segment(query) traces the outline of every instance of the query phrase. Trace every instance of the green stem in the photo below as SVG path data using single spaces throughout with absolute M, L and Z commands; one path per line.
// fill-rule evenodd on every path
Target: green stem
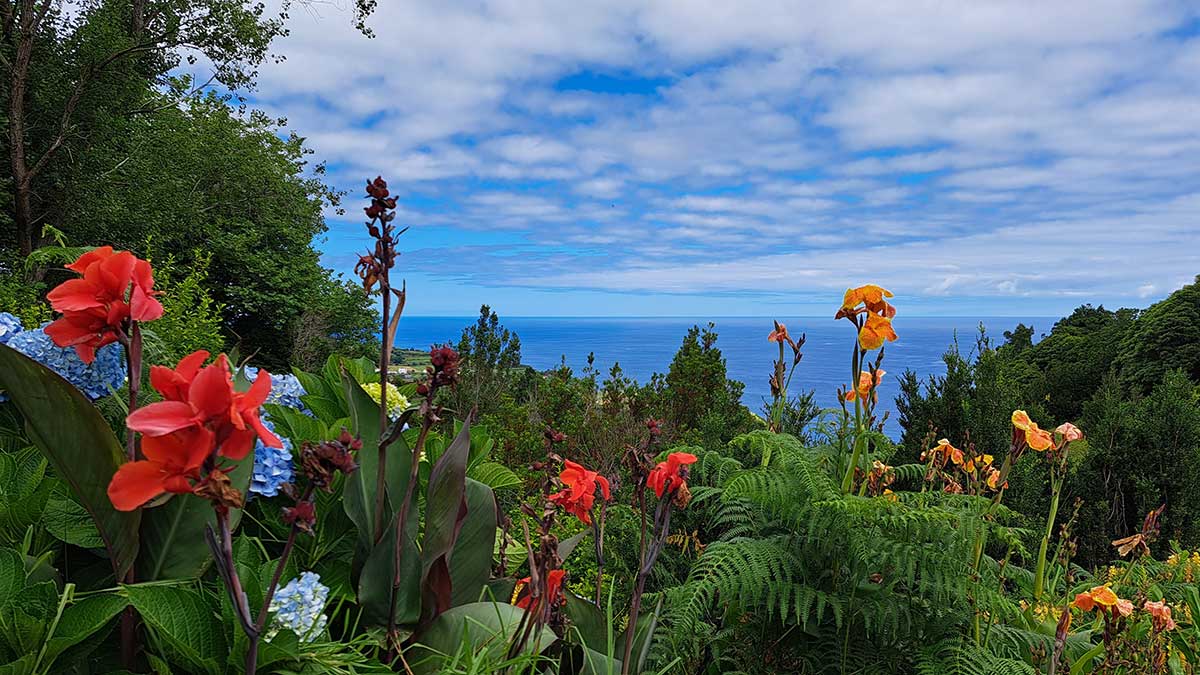
M 1058 508 L 1062 484 L 1062 480 L 1056 473 L 1051 476 L 1052 488 L 1052 497 L 1045 531 L 1039 547 L 1039 552 L 1034 574 L 1034 601 L 1040 601 L 1044 590 L 1047 552 Z

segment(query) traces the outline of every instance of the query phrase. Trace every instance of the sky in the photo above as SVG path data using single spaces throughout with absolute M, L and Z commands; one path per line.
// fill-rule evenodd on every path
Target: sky
M 896 293 L 896 306 L 911 315 L 1058 316 L 1083 303 L 1143 307 L 1194 279 L 1200 266 L 1200 4 L 1133 0 L 765 2 L 382 0 L 371 20 L 376 38 L 362 37 L 342 0 L 292 5 L 288 36 L 274 45 L 283 61 L 263 63 L 250 104 L 287 120 L 287 128 L 305 137 L 335 186 L 348 190 L 346 215 L 330 210 L 324 261 L 345 272 L 369 242 L 359 212 L 364 179 L 381 173 L 401 200 L 398 221 L 408 226 L 397 273 L 408 282 L 408 314 L 464 316 L 486 303 L 507 316 L 751 316 L 828 314 L 848 286 L 879 282 Z

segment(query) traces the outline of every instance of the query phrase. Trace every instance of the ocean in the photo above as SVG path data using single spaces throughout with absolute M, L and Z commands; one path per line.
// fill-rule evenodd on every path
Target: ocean
M 773 326 L 770 318 L 731 317 L 707 319 L 669 318 L 501 317 L 501 324 L 520 336 L 523 363 L 542 370 L 557 366 L 563 360 L 577 372 L 586 365 L 588 354 L 595 353 L 595 366 L 603 376 L 616 361 L 628 376 L 645 383 L 654 372 L 666 372 L 690 325 L 713 323 L 719 336 L 716 344 L 727 361 L 728 376 L 745 384 L 743 403 L 758 413 L 770 397 L 768 378 L 779 348 L 766 339 Z M 894 400 L 899 391 L 898 376 L 909 368 L 922 378 L 946 372 L 941 356 L 956 337 L 964 353 L 971 353 L 981 323 L 995 344 L 1003 341 L 1003 333 L 1021 323 L 1034 326 L 1036 336 L 1049 331 L 1056 317 L 899 317 L 893 323 L 900 340 L 887 344 L 882 368 L 887 372 L 879 388 L 880 412 L 891 411 L 885 430 L 892 438 L 900 435 Z M 792 381 L 790 391 L 815 390 L 817 403 L 823 407 L 837 407 L 837 387 L 850 382 L 850 347 L 854 332 L 849 322 L 825 317 L 781 317 L 793 338 L 806 333 L 803 359 Z M 400 321 L 395 346 L 425 349 L 434 344 L 458 342 L 463 328 L 475 322 L 476 317 L 405 317 Z

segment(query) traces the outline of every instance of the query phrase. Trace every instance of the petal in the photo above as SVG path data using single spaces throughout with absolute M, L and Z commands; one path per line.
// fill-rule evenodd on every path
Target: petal
M 126 423 L 129 428 L 149 436 L 158 436 L 167 434 L 197 424 L 193 407 L 187 403 L 176 401 L 162 401 L 143 406 L 133 411 L 127 418 Z
M 234 429 L 221 445 L 219 451 L 220 456 L 237 461 L 242 459 L 248 455 L 254 447 L 255 441 L 257 435 L 254 430 L 249 429 L 239 430 Z
M 66 347 L 85 342 L 97 337 L 97 332 L 65 315 L 45 326 L 43 330 L 55 344 L 61 347 Z
M 245 417 L 249 423 L 250 427 L 267 447 L 278 448 L 282 448 L 282 443 L 276 434 L 275 434 L 263 424 L 257 410 L 245 414 Z
M 152 387 L 166 399 L 172 401 L 186 401 L 189 382 L 174 370 L 163 366 L 151 366 L 149 378 Z
M 164 309 L 160 302 L 152 296 L 148 295 L 142 287 L 135 284 L 130 297 L 131 315 L 134 320 L 141 321 L 152 321 L 158 319 L 163 315 Z
M 205 350 L 198 350 L 180 360 L 175 369 L 176 372 L 190 383 L 196 376 L 200 369 L 210 356 L 209 352 Z
M 150 436 L 142 438 L 141 451 L 147 458 L 163 465 L 170 473 L 185 474 L 198 470 L 213 450 L 214 436 L 210 430 L 202 427 L 190 427 L 173 433 L 160 436 Z
M 1024 410 L 1016 410 L 1012 413 L 1011 420 L 1012 425 L 1018 429 L 1025 431 L 1028 431 L 1032 423 L 1030 418 Z
M 602 494 L 605 500 L 607 501 L 611 499 L 610 488 L 610 484 L 607 478 L 602 475 L 597 475 L 596 479 L 601 489 Z
M 133 511 L 165 491 L 163 483 L 165 475 L 161 464 L 151 461 L 135 461 L 122 464 L 113 476 L 107 489 L 108 496 L 114 507 L 120 511 Z
M 255 380 L 247 391 L 243 393 L 238 406 L 240 410 L 245 411 L 257 408 L 265 402 L 271 390 L 271 379 L 270 374 L 264 369 L 260 369 Z
M 99 262 L 113 255 L 113 248 L 110 246 L 103 246 L 94 249 L 83 254 L 74 262 L 65 266 L 68 269 L 83 274 L 92 263 Z
M 65 281 L 47 294 L 47 300 L 55 311 L 62 312 L 78 311 L 100 307 L 106 304 L 99 299 L 102 290 L 94 282 L 83 278 L 76 278 Z
M 189 389 L 189 402 L 201 418 L 208 419 L 228 416 L 231 408 L 233 391 L 231 375 L 224 355 L 222 354 L 211 364 L 201 369 L 193 380 Z

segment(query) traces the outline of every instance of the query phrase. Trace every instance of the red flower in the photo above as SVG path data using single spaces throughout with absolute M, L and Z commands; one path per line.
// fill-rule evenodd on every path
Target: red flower
M 598 483 L 605 501 L 611 499 L 609 481 L 603 476 L 594 471 L 590 471 L 578 464 L 569 460 L 565 460 L 565 468 L 559 477 L 568 488 L 549 496 L 550 501 L 560 506 L 565 510 L 579 518 L 585 524 L 590 525 L 592 521 L 590 512 L 594 504 L 596 487 Z
M 109 498 L 116 509 L 122 511 L 133 511 L 164 492 L 179 493 L 191 493 L 193 488 L 189 480 L 199 480 L 201 467 L 211 451 L 214 443 L 214 433 L 203 427 L 190 427 L 170 434 L 144 438 L 141 446 L 142 452 L 147 459 L 122 464 L 113 476 L 107 490 Z
M 565 573 L 562 569 L 549 570 L 547 593 L 552 604 L 562 603 L 562 586 Z M 534 598 L 529 592 L 530 577 L 525 577 L 517 582 L 517 598 L 514 604 L 518 607 L 529 611 Z
M 676 452 L 669 455 L 666 462 L 661 462 L 650 472 L 647 483 L 661 499 L 664 493 L 671 494 L 678 490 L 680 486 L 686 484 L 687 472 L 686 466 L 697 462 L 697 457 L 689 453 Z
M 151 264 L 126 251 L 116 252 L 108 245 L 85 253 L 66 268 L 81 274 L 80 278 L 68 280 L 51 291 L 47 297 L 53 309 L 61 313 L 61 317 L 46 327 L 45 331 L 59 347 L 74 347 L 81 360 L 88 364 L 94 360 L 96 349 L 117 341 L 128 320 L 151 321 L 162 317 L 163 307 L 154 296 Z
M 269 373 L 262 369 L 247 392 L 239 392 L 234 389 L 231 372 L 226 356 L 222 354 L 209 366 L 200 367 L 209 354 L 200 350 L 181 360 L 175 370 L 156 366 L 151 369 L 151 383 L 166 400 L 139 408 L 128 416 L 126 426 L 148 437 L 164 436 L 186 429 L 201 427 L 209 430 L 221 456 L 236 460 L 242 459 L 252 450 L 256 437 L 271 447 L 282 447 L 281 441 L 263 425 L 259 415 L 259 406 L 265 401 L 271 386 Z

